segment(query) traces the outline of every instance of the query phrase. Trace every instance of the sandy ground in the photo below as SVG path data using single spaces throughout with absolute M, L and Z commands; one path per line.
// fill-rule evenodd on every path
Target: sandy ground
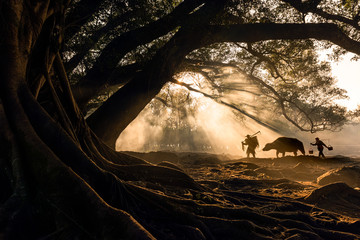
M 286 212 L 287 201 L 291 202 L 292 209 L 297 203 L 306 204 L 313 207 L 312 215 L 321 215 L 325 212 L 335 213 L 340 218 L 356 221 L 360 221 L 360 159 L 341 156 L 331 156 L 323 159 L 313 156 L 287 156 L 279 158 L 237 158 L 232 156 L 190 152 L 151 152 L 147 153 L 131 152 L 126 153 L 146 160 L 154 164 L 172 167 L 178 167 L 202 185 L 220 196 L 224 193 L 228 196 L 241 196 L 241 204 L 267 211 L 281 210 Z M 197 197 L 205 202 L 215 196 L 196 196 L 190 192 L 184 192 L 183 197 L 193 198 Z

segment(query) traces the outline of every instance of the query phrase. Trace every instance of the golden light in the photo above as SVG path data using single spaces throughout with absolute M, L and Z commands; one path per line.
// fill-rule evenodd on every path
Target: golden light
M 340 104 L 347 107 L 350 110 L 355 110 L 360 103 L 360 91 L 359 93 L 360 85 L 360 61 L 352 61 L 351 58 L 355 55 L 351 54 L 346 54 L 343 59 L 343 60 L 337 63 L 332 63 L 332 71 L 333 75 L 338 79 L 337 86 L 346 90 L 349 97 L 349 99 L 342 100 L 336 101 Z

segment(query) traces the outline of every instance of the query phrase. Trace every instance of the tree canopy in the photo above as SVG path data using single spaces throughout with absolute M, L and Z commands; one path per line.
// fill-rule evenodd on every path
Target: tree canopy
M 333 56 L 337 58 L 346 50 L 356 53 L 356 24 L 350 20 L 356 18 L 356 3 L 339 3 L 331 9 L 324 10 L 326 2 L 250 1 L 229 1 L 221 2 L 185 1 L 180 3 L 175 1 L 152 6 L 138 4 L 123 8 L 116 2 L 110 3 L 105 7 L 94 8 L 94 12 L 89 19 L 76 34 L 65 34 L 66 39 L 63 54 L 70 78 L 75 83 L 73 87 L 75 97 L 81 108 L 86 112 L 86 104 L 97 98 L 101 92 L 113 93 L 117 90 L 114 86 L 123 87 L 87 119 L 90 126 L 103 140 L 113 146 L 118 136 L 167 82 L 173 82 L 174 75 L 184 72 L 193 72 L 202 74 L 213 88 L 221 89 L 221 68 L 230 67 L 256 83 L 263 91 L 262 98 L 269 97 L 274 109 L 301 130 L 313 132 L 326 129 L 335 130 L 345 122 L 345 109 L 335 104 L 334 99 L 344 98 L 344 91 L 335 87 L 335 81 L 330 74 L 329 63 L 318 60 L 318 52 L 337 44 L 341 45 L 341 50 L 335 49 Z M 132 96 L 138 99 L 133 92 L 150 97 L 140 103 L 134 100 L 132 106 L 122 103 L 130 98 L 122 92 L 132 92 Z M 238 103 L 229 103 L 246 115 L 251 115 Z M 265 122 L 260 116 L 249 116 L 261 123 Z M 140 90 L 141 86 L 150 85 L 155 86 Z M 140 17 L 130 17 L 137 13 Z M 135 87 L 133 82 L 139 82 Z
M 158 166 L 113 150 L 115 142 L 121 132 L 133 121 L 151 100 L 156 99 L 164 104 L 170 104 L 160 93 L 169 84 L 176 84 L 200 93 L 269 128 L 275 128 L 261 114 L 263 109 L 245 102 L 229 101 L 225 98 L 233 91 L 251 91 L 234 79 L 230 82 L 224 80 L 233 72 L 257 87 L 256 97 L 272 111 L 278 113 L 302 131 L 336 130 L 346 122 L 348 113 L 345 108 L 337 105 L 334 100 L 345 97 L 344 90 L 337 88 L 328 63 L 319 59 L 318 52 L 324 49 L 332 49 L 335 60 L 348 51 L 360 55 L 360 11 L 358 1 L 298 0 L 206 0 L 163 1 L 137 0 L 76 0 L 12 1 L 0 0 L 1 37 L 0 42 L 0 117 L 1 133 L 0 178 L 2 186 L 0 216 L 1 233 L 8 239 L 25 239 L 27 233 L 32 239 L 68 234 L 74 238 L 87 239 L 92 236 L 102 239 L 125 238 L 166 238 L 161 230 L 169 218 L 176 218 L 175 223 L 170 228 L 175 240 L 180 234 L 176 226 L 184 226 L 189 237 L 192 233 L 198 237 L 213 239 L 219 237 L 210 227 L 219 224 L 236 236 L 238 226 L 250 227 L 248 223 L 232 220 L 213 219 L 201 215 L 201 211 L 218 212 L 208 206 L 199 206 L 190 201 L 156 193 L 131 182 L 140 181 L 202 192 L 204 188 L 182 171 L 173 167 Z M 280 233 L 259 227 L 267 217 L 261 216 L 246 236 L 275 236 Z M 205 88 L 178 80 L 185 73 L 202 75 Z M 220 210 L 229 218 L 235 217 L 224 208 Z M 161 213 L 152 207 L 163 204 Z M 244 209 L 238 210 L 237 215 L 245 214 Z M 20 222 L 34 222 L 25 227 Z M 153 215 L 159 216 L 151 224 Z M 190 213 L 198 208 L 196 216 Z M 272 218 L 271 225 L 278 221 Z

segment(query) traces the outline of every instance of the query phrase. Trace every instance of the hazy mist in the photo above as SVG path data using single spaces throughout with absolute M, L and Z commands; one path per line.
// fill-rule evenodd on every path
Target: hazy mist
M 273 141 L 280 136 L 295 137 L 303 142 L 307 154 L 309 154 L 309 149 L 313 149 L 316 156 L 318 151 L 310 144 L 317 136 L 327 144 L 333 146 L 333 151 L 324 150 L 325 155 L 335 155 L 360 156 L 359 132 L 360 128 L 358 125 L 346 125 L 341 132 L 321 132 L 313 134 L 300 131 L 266 108 L 266 103 L 262 102 L 259 92 L 255 86 L 235 74 L 229 74 L 227 78 L 222 79 L 223 94 L 215 100 L 196 92 L 190 92 L 186 89 L 173 84 L 167 85 L 161 97 L 173 102 L 171 107 L 165 106 L 155 98 L 123 132 L 119 137 L 116 144 L 116 151 L 136 151 L 140 152 L 159 151 L 202 151 L 220 154 L 228 154 L 245 157 L 246 153 L 242 148 L 241 143 L 247 134 L 251 135 L 259 131 L 257 135 L 260 147 L 256 149 L 257 157 L 276 157 L 275 150 L 265 152 L 261 150 L 265 144 Z M 233 104 L 250 114 L 264 120 L 268 123 L 280 126 L 280 131 L 276 132 L 262 125 L 231 108 L 220 103 L 220 101 Z M 207 86 L 205 80 L 197 78 L 193 87 L 212 95 L 220 94 Z M 181 95 L 191 99 L 183 102 L 176 97 Z M 182 81 L 188 81 L 187 77 Z

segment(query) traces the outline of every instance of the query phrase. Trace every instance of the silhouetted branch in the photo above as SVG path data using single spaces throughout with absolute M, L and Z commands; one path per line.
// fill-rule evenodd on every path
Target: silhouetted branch
M 282 0 L 282 1 L 287 3 L 293 7 L 300 12 L 305 13 L 306 13 L 310 12 L 318 15 L 328 20 L 333 20 L 348 24 L 358 30 L 360 30 L 360 28 L 358 20 L 359 12 L 355 15 L 353 19 L 352 19 L 338 15 L 328 13 L 319 8 L 318 9 L 318 4 L 322 1 L 320 0 L 312 1 L 308 1 L 304 2 L 300 0 Z
M 232 109 L 237 111 L 253 120 L 259 124 L 267 128 L 273 130 L 271 131 L 279 132 L 279 130 L 268 124 L 262 121 L 256 117 L 247 112 L 242 109 L 239 108 L 232 104 L 226 102 L 220 99 L 219 98 L 203 92 L 197 89 L 191 87 L 190 84 L 182 83 L 184 82 L 179 82 L 175 79 L 172 79 L 171 83 L 172 82 L 178 85 L 186 87 L 188 90 L 199 93 L 206 97 L 211 99 L 218 103 L 226 106 L 231 108 Z

